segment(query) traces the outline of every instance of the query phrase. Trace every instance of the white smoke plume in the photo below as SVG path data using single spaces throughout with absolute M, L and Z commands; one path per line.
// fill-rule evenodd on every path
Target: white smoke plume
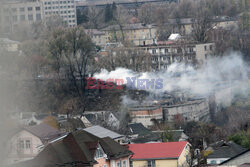
M 101 72 L 94 75 L 95 78 L 105 80 L 112 78 L 113 79 L 123 79 L 126 85 L 126 77 L 135 77 L 138 79 L 156 79 L 160 78 L 163 79 L 163 89 L 147 89 L 145 90 L 161 93 L 166 91 L 170 92 L 177 89 L 180 90 L 187 91 L 191 94 L 204 97 L 215 91 L 224 87 L 234 87 L 242 83 L 248 83 L 249 66 L 243 61 L 241 54 L 237 52 L 233 52 L 229 54 L 222 57 L 214 57 L 207 60 L 205 65 L 197 69 L 190 65 L 187 65 L 183 63 L 175 63 L 169 66 L 168 70 L 164 70 L 157 72 L 153 72 L 137 73 L 131 70 L 123 68 L 118 68 L 114 71 L 109 72 L 106 70 L 102 70 Z M 249 84 L 243 84 L 248 88 L 249 88 Z

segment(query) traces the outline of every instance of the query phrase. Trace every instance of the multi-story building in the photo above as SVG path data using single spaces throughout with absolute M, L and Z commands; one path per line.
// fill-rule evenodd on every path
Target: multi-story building
M 182 40 L 168 41 L 158 41 L 156 44 L 152 45 L 141 46 L 130 48 L 118 47 L 107 50 L 108 52 L 112 52 L 113 55 L 120 54 L 122 54 L 122 52 L 131 54 L 136 53 L 139 51 L 150 54 L 151 61 L 150 64 L 150 69 L 153 71 L 158 71 L 166 69 L 173 63 L 182 63 L 200 65 L 206 62 L 206 61 L 210 56 L 214 54 L 215 48 L 215 44 L 213 43 L 207 43 L 199 44 L 196 42 L 184 40 L 180 39 Z
M 76 14 L 75 1 L 73 0 L 41 0 L 42 2 L 42 8 L 44 12 L 44 17 L 47 18 L 53 16 L 59 16 L 63 18 L 63 19 L 70 27 L 78 25 L 77 24 L 76 18 Z
M 130 42 L 134 45 L 136 46 L 140 46 L 151 45 L 156 43 L 157 34 L 157 30 L 156 26 L 151 25 L 147 25 L 140 23 L 135 23 L 135 24 L 115 25 L 111 25 L 101 30 L 104 31 L 108 38 L 108 42 L 115 42 L 126 41 Z
M 36 22 L 36 21 L 40 21 L 44 18 L 42 6 L 40 1 L 36 0 L 37 1 L 31 1 L 25 0 L 27 1 L 9 1 L 3 2 L 3 5 L 1 5 L 0 10 L 0 25 L 1 29 L 5 32 L 9 32 L 13 30 L 18 24 L 22 23 L 26 23 L 30 24 Z
M 195 47 L 196 55 L 196 60 L 197 60 L 199 64 L 201 64 L 205 63 L 208 58 L 212 55 L 214 54 L 215 48 L 215 43 L 205 43 L 201 44 L 197 44 Z
M 106 46 L 108 40 L 106 35 L 104 31 L 100 31 L 96 29 L 86 29 L 85 32 L 92 40 L 93 42 L 94 43 L 99 46 L 104 47 Z
M 14 1 L 7 1 L 3 2 L 3 5 L 1 5 L 0 10 L 0 27 L 2 31 L 7 32 L 11 32 L 17 25 L 22 23 L 25 24 L 31 24 L 38 21 L 41 21 L 49 17 L 54 16 L 58 16 L 62 17 L 65 22 L 70 26 L 74 26 L 77 24 L 76 17 L 76 12 L 74 0 L 16 0 Z
M 157 45 L 152 45 L 143 47 L 141 48 L 152 55 L 152 69 L 157 71 L 158 70 L 166 69 L 173 63 L 178 63 L 182 62 L 187 63 L 195 63 L 196 59 L 195 44 L 194 42 L 178 41 L 168 41 L 164 42 L 158 42 Z

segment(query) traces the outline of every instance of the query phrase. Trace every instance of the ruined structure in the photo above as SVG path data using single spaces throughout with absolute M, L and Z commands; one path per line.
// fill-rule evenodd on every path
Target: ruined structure
M 183 121 L 210 121 L 209 104 L 208 99 L 201 98 L 203 99 L 190 99 L 182 101 L 170 101 L 169 99 L 165 101 L 163 100 L 159 101 L 155 101 L 154 104 L 148 105 L 134 106 L 130 107 L 130 116 L 133 124 L 134 123 L 141 123 L 146 127 L 152 126 L 154 123 L 154 121 L 161 122 L 172 122 L 176 119 L 175 118 L 176 115 L 180 115 L 183 119 Z

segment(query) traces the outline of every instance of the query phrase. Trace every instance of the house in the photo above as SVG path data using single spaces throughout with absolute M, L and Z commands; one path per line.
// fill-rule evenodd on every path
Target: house
M 250 149 L 247 149 L 247 150 L 239 154 L 238 154 L 235 156 L 221 163 L 219 166 L 241 166 L 239 167 L 243 166 L 241 167 L 246 166 L 244 167 L 250 166 Z
M 128 167 L 129 163 L 129 156 L 133 153 L 126 148 L 127 147 L 122 146 L 110 138 L 109 137 L 101 138 L 95 136 L 87 132 L 82 130 L 78 130 L 69 134 L 65 137 L 57 141 L 50 144 L 32 160 L 20 164 L 20 166 L 32 167 L 33 166 L 39 167 L 58 166 L 67 166 L 90 167 L 115 167 L 119 166 Z
M 89 123 L 89 125 L 101 125 L 110 127 L 110 128 L 118 130 L 120 127 L 120 120 L 121 114 L 117 112 L 105 111 L 86 111 L 83 115 Z M 87 126 L 89 127 L 86 123 Z
M 118 112 L 107 112 L 105 120 L 106 121 L 108 126 L 113 128 L 118 129 L 120 128 L 120 122 L 119 118 L 121 117 Z
M 214 165 L 219 164 L 237 155 L 242 153 L 247 150 L 247 149 L 237 144 L 232 141 L 227 142 L 223 141 L 220 141 L 212 144 L 205 150 L 213 152 L 207 156 L 207 164 L 209 164 Z
M 190 145 L 189 143 L 185 141 L 180 141 L 182 142 L 176 142 L 158 143 L 154 143 L 134 144 L 130 144 L 128 145 L 130 152 L 131 150 L 134 154 L 130 157 L 130 162 L 133 167 L 141 167 L 145 166 L 158 167 L 168 167 L 189 166 L 190 156 Z
M 168 130 L 168 132 L 172 137 L 171 141 L 187 141 L 189 137 L 184 133 L 184 130 L 180 129 L 176 130 Z M 164 131 L 153 131 L 154 134 L 158 134 L 159 136 L 163 136 Z
M 10 138 L 7 145 L 9 152 L 7 160 L 7 164 L 11 164 L 30 159 L 34 158 L 44 147 L 44 146 L 53 141 L 65 135 L 56 129 L 46 124 L 42 124 L 21 128 L 11 137 Z
M 83 129 L 83 130 L 96 136 L 100 138 L 109 137 L 117 142 L 121 144 L 122 143 L 125 141 L 125 136 L 112 131 L 108 129 L 102 127 L 98 125 L 90 127 Z
M 144 127 L 142 123 L 132 123 L 128 125 L 128 126 L 130 133 L 128 136 L 130 141 L 130 143 L 142 143 L 157 142 L 161 142 L 161 135 L 154 133 L 145 127 Z

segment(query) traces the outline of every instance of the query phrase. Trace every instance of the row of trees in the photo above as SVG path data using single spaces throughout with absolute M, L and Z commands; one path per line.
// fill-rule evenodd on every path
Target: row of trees
M 212 17 L 221 16 L 227 16 L 234 17 L 245 10 L 247 6 L 244 2 L 244 0 L 239 1 L 231 0 L 213 0 L 209 1 L 205 0 L 187 0 L 183 1 L 180 1 L 180 3 L 172 2 L 167 2 L 159 5 L 151 3 L 140 5 L 136 3 L 132 7 L 126 8 L 127 7 L 117 6 L 114 2 L 112 5 L 108 4 L 104 8 L 96 7 L 90 7 L 82 9 L 78 9 L 78 23 L 86 26 L 90 28 L 96 28 L 103 27 L 106 23 L 113 24 L 117 23 L 111 21 L 117 20 L 117 13 L 123 13 L 123 17 L 127 18 L 124 23 L 128 23 L 132 20 L 128 18 L 135 17 L 139 19 L 135 21 L 141 22 L 146 24 L 155 23 L 159 25 L 165 23 L 170 19 L 191 18 L 195 18 L 203 15 L 200 13 L 207 13 L 205 14 Z

